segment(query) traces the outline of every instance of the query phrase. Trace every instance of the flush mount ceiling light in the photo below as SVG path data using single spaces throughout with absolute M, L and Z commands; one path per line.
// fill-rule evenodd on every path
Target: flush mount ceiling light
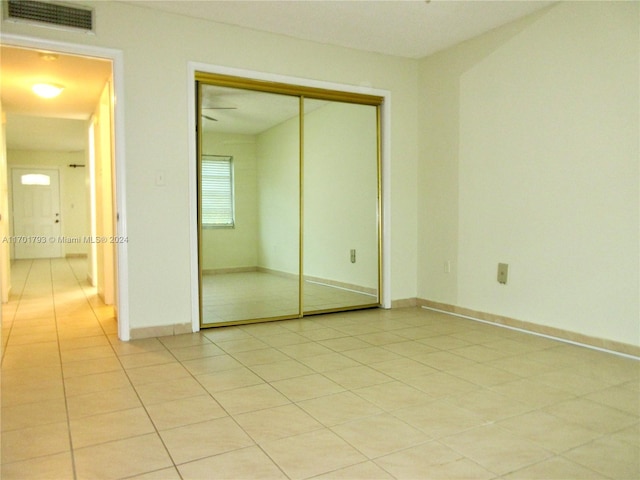
M 41 83 L 33 85 L 32 89 L 35 94 L 41 97 L 46 98 L 52 98 L 56 97 L 61 94 L 65 87 L 59 85 L 51 84 Z

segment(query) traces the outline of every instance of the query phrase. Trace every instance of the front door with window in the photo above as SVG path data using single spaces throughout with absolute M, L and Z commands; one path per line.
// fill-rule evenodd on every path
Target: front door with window
M 18 259 L 39 258 L 52 258 L 62 256 L 60 201 L 59 194 L 59 171 L 54 169 L 13 168 L 12 173 L 13 237 L 10 239 L 14 248 L 14 258 Z

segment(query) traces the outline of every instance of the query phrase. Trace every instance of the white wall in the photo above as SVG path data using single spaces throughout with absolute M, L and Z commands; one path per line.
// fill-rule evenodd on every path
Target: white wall
M 189 89 L 193 88 L 193 80 L 188 77 L 188 62 L 193 61 L 357 86 L 362 85 L 387 90 L 391 92 L 391 225 L 392 298 L 415 297 L 416 289 L 416 186 L 415 173 L 417 158 L 417 61 L 329 46 L 155 11 L 139 6 L 114 2 L 94 2 L 97 34 L 93 35 L 8 23 L 2 24 L 3 34 L 17 34 L 78 44 L 87 44 L 123 50 L 125 97 L 116 100 L 124 103 L 126 140 L 126 178 L 128 253 L 129 314 L 131 328 L 170 325 L 191 321 L 192 290 L 190 270 L 189 192 L 188 155 L 190 134 L 187 121 Z M 155 185 L 156 170 L 164 170 L 168 184 L 162 188 Z
M 15 150 L 7 150 L 8 167 L 27 166 L 55 167 L 59 168 L 60 176 L 61 235 L 70 238 L 79 238 L 90 235 L 88 207 L 86 200 L 87 196 L 86 173 L 85 168 L 72 168 L 67 165 L 74 164 L 84 165 L 86 161 L 85 152 L 58 152 Z M 65 243 L 63 254 L 68 255 L 78 254 L 87 255 L 89 250 L 89 243 Z
M 235 228 L 205 228 L 202 232 L 202 270 L 210 270 L 232 268 L 257 267 L 257 232 L 258 228 L 257 205 L 257 174 L 256 169 L 255 136 L 250 135 L 204 132 L 202 139 L 203 154 L 229 156 L 233 157 Z
M 7 124 L 1 102 L 0 104 L 0 218 L 0 296 L 0 302 L 4 303 L 8 302 L 11 286 L 10 263 L 10 243 L 2 241 L 6 237 L 10 236 L 10 227 L 8 201 L 8 176 L 5 125 Z M 1 318 L 1 309 L 0 307 L 0 320 Z
M 258 213 L 258 265 L 267 269 L 289 274 L 298 275 L 300 262 L 299 234 L 300 228 L 300 166 L 299 120 L 297 116 L 257 135 Z M 296 98 L 291 100 L 297 102 Z
M 332 102 L 305 115 L 304 126 L 304 275 L 376 290 L 378 285 L 377 176 L 377 121 L 375 106 Z M 351 264 L 350 249 L 356 250 L 356 262 Z M 306 101 L 305 105 L 313 105 L 313 101 Z
M 430 133 L 421 143 L 422 166 L 420 172 L 419 297 L 640 346 L 639 267 L 639 55 L 638 4 L 634 2 L 568 2 L 422 61 L 421 75 L 424 99 L 421 105 L 423 130 Z M 497 262 L 510 263 L 508 285 L 496 281 Z M 444 263 L 451 260 L 453 273 L 444 274 Z

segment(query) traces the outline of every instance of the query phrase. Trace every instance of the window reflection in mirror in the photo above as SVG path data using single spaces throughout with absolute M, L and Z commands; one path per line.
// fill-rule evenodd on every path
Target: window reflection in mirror
M 266 319 L 298 317 L 300 311 L 299 278 L 300 191 L 299 186 L 299 101 L 298 97 L 200 84 L 200 214 L 201 322 L 202 326 Z M 222 225 L 213 226 L 204 196 L 210 189 L 204 183 L 209 176 L 207 162 L 211 159 L 230 159 L 228 163 L 231 180 L 225 192 L 218 192 L 220 200 L 232 209 L 230 216 L 216 220 Z M 225 176 L 224 171 L 219 179 L 223 184 Z

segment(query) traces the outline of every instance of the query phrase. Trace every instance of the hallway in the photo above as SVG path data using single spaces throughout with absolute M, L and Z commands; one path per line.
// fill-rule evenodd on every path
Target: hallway
M 636 479 L 640 472 L 640 365 L 639 361 L 417 308 L 360 311 L 270 323 L 207 330 L 194 334 L 120 342 L 112 309 L 102 304 L 87 283 L 82 259 L 18 261 L 13 268 L 13 296 L 3 308 L 2 411 L 2 479 L 15 479 L 256 479 L 260 478 L 409 479 L 465 478 L 470 479 Z

